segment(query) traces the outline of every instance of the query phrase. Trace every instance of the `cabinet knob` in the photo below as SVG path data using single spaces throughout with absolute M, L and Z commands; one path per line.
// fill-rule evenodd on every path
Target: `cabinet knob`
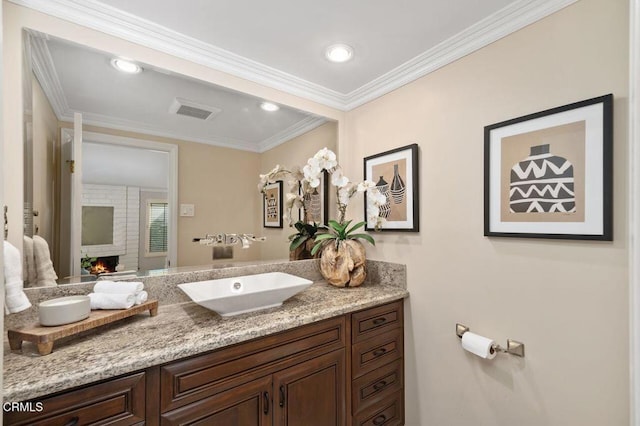
M 387 348 L 382 348 L 378 349 L 373 352 L 373 356 L 376 357 L 380 356 L 385 354 L 387 350 L 385 349 Z
M 380 415 L 376 417 L 372 422 L 375 426 L 379 426 L 385 423 L 386 421 L 387 420 L 385 415 Z
M 64 426 L 77 426 L 79 421 L 79 417 L 77 416 L 75 416 L 69 420 Z
M 263 394 L 264 406 L 263 411 L 265 415 L 269 413 L 269 403 L 270 397 L 269 399 L 269 394 L 266 390 Z
M 284 385 L 281 385 L 279 389 L 280 393 L 280 398 L 279 405 L 280 407 L 284 407 L 285 401 L 285 390 Z
M 383 380 L 379 382 L 375 384 L 374 383 L 373 389 L 377 391 L 387 386 L 387 382 Z
M 375 325 L 379 325 L 385 323 L 387 321 L 386 317 L 381 317 L 373 320 L 373 324 Z

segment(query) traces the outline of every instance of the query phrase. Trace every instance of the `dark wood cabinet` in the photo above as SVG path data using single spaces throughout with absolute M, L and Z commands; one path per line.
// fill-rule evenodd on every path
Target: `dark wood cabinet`
M 345 426 L 346 416 L 345 391 L 345 357 L 344 350 L 338 350 L 278 372 L 273 375 L 274 419 L 274 425 L 335 426 Z
M 403 302 L 398 301 L 259 338 L 135 373 L 35 400 L 44 404 L 44 411 L 34 413 L 8 412 L 4 414 L 4 425 L 133 425 L 162 426 L 185 425 L 257 426 L 339 426 L 362 425 L 383 426 L 402 425 L 404 421 Z
M 403 301 L 391 303 L 351 314 L 351 406 L 354 426 L 392 426 L 404 424 L 404 368 L 403 323 Z
M 23 411 L 11 411 L 5 412 L 3 424 L 8 425 L 49 426 L 112 425 L 125 426 L 136 425 L 145 420 L 145 405 L 146 389 L 145 382 L 146 378 L 144 371 L 127 376 L 110 380 L 105 382 L 86 386 L 82 388 L 33 401 L 33 406 L 37 408 L 36 404 L 41 403 L 42 411 L 35 409 L 31 412 Z

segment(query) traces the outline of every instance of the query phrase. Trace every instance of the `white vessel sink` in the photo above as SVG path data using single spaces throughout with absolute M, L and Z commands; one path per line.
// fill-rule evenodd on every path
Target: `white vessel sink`
M 313 282 L 304 278 L 281 272 L 272 272 L 259 274 L 179 284 L 178 287 L 183 291 L 196 303 L 219 314 L 224 317 L 280 306 L 287 299 L 309 287 Z

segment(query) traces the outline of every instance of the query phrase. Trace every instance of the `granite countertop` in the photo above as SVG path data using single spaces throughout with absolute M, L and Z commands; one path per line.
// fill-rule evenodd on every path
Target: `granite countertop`
M 56 342 L 50 355 L 38 356 L 36 346 L 25 341 L 22 352 L 10 352 L 5 332 L 4 352 L 4 390 L 3 397 L 5 402 L 22 401 L 172 361 L 343 314 L 405 298 L 409 295 L 406 289 L 397 285 L 388 285 L 383 282 L 366 283 L 360 287 L 343 289 L 330 286 L 325 281 L 315 280 L 314 284 L 304 291 L 284 302 L 281 307 L 225 318 L 192 302 L 161 304 L 157 316 L 151 318 L 147 312 L 95 330 L 91 333 Z

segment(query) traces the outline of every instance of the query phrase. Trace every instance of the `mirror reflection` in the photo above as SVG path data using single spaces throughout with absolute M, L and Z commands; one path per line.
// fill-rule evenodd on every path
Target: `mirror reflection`
M 139 275 L 160 273 L 167 268 L 288 258 L 288 235 L 293 232 L 286 223 L 282 229 L 263 227 L 261 194 L 257 191 L 258 175 L 272 169 L 276 164 L 301 165 L 321 147 L 337 150 L 337 124 L 322 117 L 282 105 L 264 104 L 266 100 L 201 81 L 144 63 L 30 30 L 25 30 L 25 159 L 24 170 L 25 218 L 24 229 L 25 241 L 36 235 L 47 242 L 59 283 L 93 280 L 97 271 Z M 216 259 L 213 248 L 194 243 L 192 239 L 218 233 L 244 233 L 267 237 L 266 242 L 255 242 L 246 249 L 236 246 L 221 259 Z

